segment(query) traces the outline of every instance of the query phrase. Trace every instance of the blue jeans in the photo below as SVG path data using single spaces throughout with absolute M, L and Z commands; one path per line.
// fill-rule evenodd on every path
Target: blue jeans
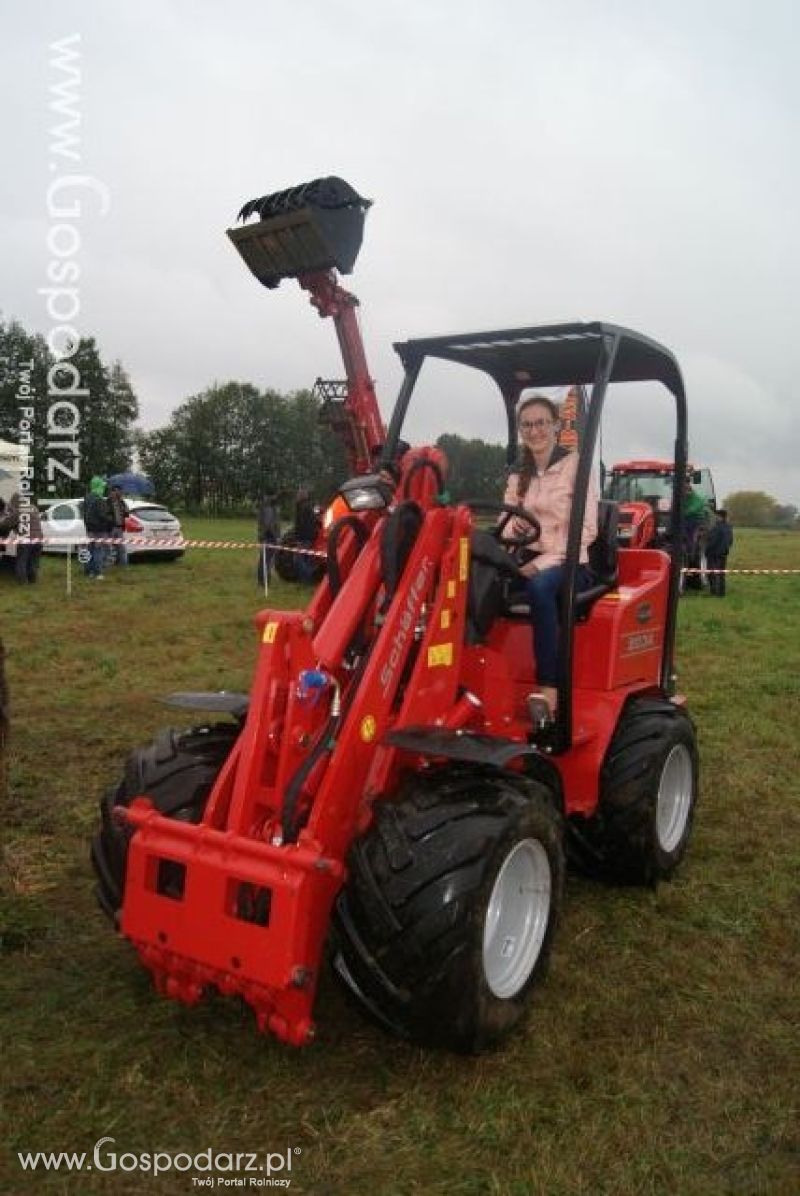
M 120 529 L 115 528 L 111 534 L 111 538 L 113 542 L 110 547 L 110 558 L 117 566 L 126 566 L 128 563 L 128 553 L 124 538 L 124 531 Z
M 88 577 L 96 577 L 103 574 L 107 560 L 108 548 L 106 542 L 100 543 L 93 540 L 88 546 L 89 558 L 84 567 L 84 571 Z M 96 536 L 103 535 L 103 533 L 88 533 L 92 536 Z
M 538 685 L 558 687 L 558 661 L 559 657 L 558 628 L 559 620 L 558 599 L 565 575 L 565 565 L 557 565 L 543 570 L 526 579 L 526 593 L 531 609 L 534 650 Z M 586 565 L 579 565 L 576 577 L 576 593 L 589 588 L 592 583 L 592 574 Z

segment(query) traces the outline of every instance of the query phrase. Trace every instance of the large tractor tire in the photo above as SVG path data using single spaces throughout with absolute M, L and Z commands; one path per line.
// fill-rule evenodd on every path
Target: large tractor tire
M 318 583 L 324 575 L 326 566 L 323 558 L 312 558 L 313 564 L 307 577 L 300 572 L 297 567 L 298 557 L 294 550 L 300 548 L 308 549 L 308 544 L 300 542 L 292 531 L 288 531 L 281 538 L 281 544 L 285 548 L 276 550 L 273 561 L 276 572 L 281 579 L 288 582 L 307 581 L 314 584 Z
M 627 883 L 656 884 L 659 880 L 670 878 L 685 854 L 691 831 L 698 793 L 699 763 L 694 725 L 685 711 L 664 699 L 637 699 L 627 705 L 608 750 L 601 773 L 599 807 L 590 834 L 604 862 L 604 870 L 614 878 Z
M 114 806 L 127 806 L 136 796 L 148 796 L 161 813 L 178 820 L 196 823 L 200 821 L 212 786 L 239 733 L 239 728 L 236 724 L 219 723 L 183 731 L 165 730 L 149 746 L 135 750 L 128 759 L 122 781 L 104 795 L 100 803 L 101 825 L 91 845 L 91 859 L 97 879 L 96 894 L 102 909 L 116 923 L 122 906 L 130 832 L 127 826 L 113 818 Z
M 275 570 L 281 579 L 288 582 L 297 582 L 296 557 L 291 551 L 282 551 L 278 549 L 275 553 L 273 560 Z M 297 542 L 292 532 L 287 532 L 281 538 L 281 544 L 290 550 Z
M 350 851 L 348 885 L 338 899 L 335 917 L 338 951 L 334 959 L 335 970 L 367 1010 L 393 1032 L 418 1042 L 473 1053 L 491 1047 L 510 1033 L 526 1012 L 533 987 L 546 970 L 562 900 L 564 865 L 561 818 L 551 793 L 543 784 L 464 770 L 414 780 L 397 800 L 378 803 L 372 826 Z

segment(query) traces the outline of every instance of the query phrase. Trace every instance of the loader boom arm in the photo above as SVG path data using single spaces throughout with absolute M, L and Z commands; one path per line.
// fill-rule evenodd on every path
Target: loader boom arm
M 309 293 L 310 301 L 322 318 L 333 318 L 346 375 L 346 396 L 340 409 L 335 408 L 336 400 L 330 400 L 326 417 L 344 441 L 352 473 L 365 473 L 371 468 L 371 451 L 385 441 L 385 428 L 380 414 L 372 378 L 369 372 L 356 310 L 359 304 L 357 297 L 340 286 L 333 270 L 305 273 L 298 278 L 301 287 Z

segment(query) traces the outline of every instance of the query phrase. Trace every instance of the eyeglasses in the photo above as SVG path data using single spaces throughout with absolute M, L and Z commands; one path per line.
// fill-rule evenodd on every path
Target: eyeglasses
M 535 430 L 543 430 L 554 425 L 554 420 L 543 418 L 539 418 L 534 420 L 524 420 L 519 423 L 519 428 L 524 431 Z

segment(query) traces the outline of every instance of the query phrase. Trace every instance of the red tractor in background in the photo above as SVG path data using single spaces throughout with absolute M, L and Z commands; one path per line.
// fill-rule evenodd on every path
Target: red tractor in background
M 673 661 L 679 579 L 682 488 L 672 485 L 671 550 L 618 547 L 615 503 L 601 501 L 598 538 L 591 550 L 594 588 L 577 594 L 575 582 L 587 490 L 603 405 L 609 384 L 655 379 L 673 395 L 676 412 L 674 479 L 686 475 L 687 407 L 680 370 L 671 352 L 633 331 L 604 323 L 574 323 L 411 340 L 395 345 L 405 371 L 379 465 L 392 463 L 418 376 L 429 358 L 484 371 L 497 385 L 511 462 L 516 454 L 516 403 L 524 387 L 577 384 L 591 387 L 570 522 L 560 621 L 560 679 L 556 722 L 543 728 L 531 721 L 528 698 L 535 686 L 529 611 L 519 600 L 517 553 L 538 538 L 536 520 L 520 508 L 497 506 L 492 531 L 485 528 L 486 508 L 450 502 L 444 487 L 446 462 L 438 449 L 418 448 L 404 454 L 396 487 L 381 469 L 351 478 L 340 490 L 348 511 L 328 532 L 326 573 L 305 611 L 266 609 L 256 616 L 258 654 L 251 693 L 172 695 L 172 704 L 229 713 L 234 719 L 163 734 L 129 758 L 123 779 L 101 801 L 101 825 L 91 847 L 99 900 L 166 996 L 194 1005 L 211 989 L 244 998 L 254 1009 L 259 1028 L 299 1046 L 314 1038 L 313 1005 L 326 950 L 348 990 L 379 1023 L 412 1040 L 472 1053 L 497 1043 L 518 1024 L 548 963 L 561 905 L 567 851 L 612 877 L 649 884 L 672 875 L 687 847 L 697 794 L 698 760 L 694 728 L 676 684 Z M 347 264 L 348 220 L 340 214 L 338 232 L 320 231 L 320 211 L 307 202 L 292 210 L 290 253 L 269 218 L 250 230 L 253 265 L 271 278 Z M 516 514 L 530 529 L 509 545 L 502 531 Z
M 669 547 L 674 463 L 662 460 L 634 460 L 615 464 L 607 474 L 604 487 L 604 497 L 619 504 L 618 539 L 622 547 Z M 696 534 L 689 539 L 683 535 L 684 568 L 694 571 L 684 577 L 684 588 L 699 589 L 702 583 L 701 572 L 704 522 Z M 710 470 L 706 467 L 696 469 L 688 463 L 686 478 L 697 495 L 703 500 L 708 519 L 716 508 L 716 494 Z

